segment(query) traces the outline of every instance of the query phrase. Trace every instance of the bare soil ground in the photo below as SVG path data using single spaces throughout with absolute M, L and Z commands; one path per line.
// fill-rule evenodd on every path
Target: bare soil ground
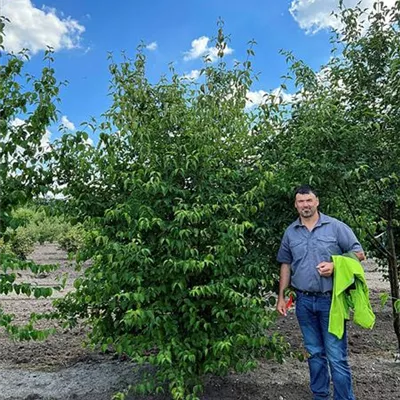
M 0 400 L 71 399 L 86 400 L 108 400 L 116 391 L 124 389 L 130 383 L 137 381 L 137 374 L 130 363 L 108 355 L 101 354 L 84 347 L 85 327 L 80 327 L 70 331 L 59 330 L 57 334 L 42 342 L 13 342 L 1 331 L 0 336 Z M 388 283 L 381 280 L 381 274 L 372 263 L 366 262 L 365 268 L 370 290 L 370 296 L 377 319 L 374 330 L 364 330 L 349 322 L 348 329 L 350 362 L 352 366 L 355 392 L 358 400 L 400 400 L 400 363 L 395 361 L 396 340 L 393 329 L 389 304 L 382 308 L 379 303 L 379 293 L 388 291 Z M 253 372 L 241 375 L 233 374 L 223 378 L 209 377 L 206 382 L 203 400 L 301 400 L 312 399 L 308 386 L 308 368 L 306 362 L 301 362 L 296 359 L 287 359 L 282 365 L 269 360 L 260 360 L 258 368 Z M 47 244 L 36 249 L 32 256 L 35 261 L 41 263 L 60 263 L 60 270 L 45 276 L 25 276 L 24 278 L 42 285 L 54 285 L 55 276 L 68 271 L 69 277 L 67 287 L 64 292 L 71 289 L 73 281 L 77 275 L 64 253 L 51 244 Z M 15 313 L 17 321 L 22 321 L 33 311 L 51 310 L 51 300 L 29 299 L 13 295 L 6 296 L 1 295 L 0 304 L 5 311 Z M 302 343 L 299 329 L 293 311 L 286 317 L 279 320 L 277 328 L 287 339 L 294 350 L 302 350 Z M 168 396 L 148 396 L 142 400 L 165 400 Z

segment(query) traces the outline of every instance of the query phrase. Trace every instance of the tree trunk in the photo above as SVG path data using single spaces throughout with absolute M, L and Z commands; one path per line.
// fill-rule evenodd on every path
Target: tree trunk
M 397 258 L 392 224 L 393 220 L 393 213 L 395 204 L 391 202 L 387 204 L 387 208 L 388 222 L 387 226 L 388 248 L 390 255 L 387 259 L 388 261 L 388 268 L 391 293 L 393 316 L 393 324 L 395 333 L 397 337 L 398 343 L 398 353 L 400 356 L 400 313 L 396 312 L 395 305 L 396 300 L 400 298 L 399 280 Z

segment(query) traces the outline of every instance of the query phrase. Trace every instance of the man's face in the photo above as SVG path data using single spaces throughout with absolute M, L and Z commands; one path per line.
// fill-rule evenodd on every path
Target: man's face
M 319 199 L 312 193 L 308 193 L 310 194 L 297 194 L 295 200 L 295 207 L 297 210 L 300 216 L 304 218 L 311 218 L 317 211 L 317 210 L 319 203 Z

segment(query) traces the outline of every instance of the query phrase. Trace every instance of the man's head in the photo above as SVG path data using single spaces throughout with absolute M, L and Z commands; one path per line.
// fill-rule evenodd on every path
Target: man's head
M 296 189 L 295 194 L 295 207 L 302 218 L 307 219 L 312 218 L 318 210 L 319 202 L 318 196 L 315 191 L 311 186 L 307 185 L 303 185 Z

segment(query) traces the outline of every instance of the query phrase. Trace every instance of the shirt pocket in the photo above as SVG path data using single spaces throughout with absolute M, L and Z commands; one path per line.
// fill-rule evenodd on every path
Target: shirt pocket
M 340 253 L 340 249 L 336 238 L 332 236 L 318 236 L 317 241 L 316 240 L 318 253 L 322 255 L 326 261 L 330 260 L 326 257 L 329 257 L 332 255 L 338 254 Z
M 294 261 L 298 260 L 304 257 L 306 250 L 306 244 L 302 241 L 297 240 L 290 243 L 290 249 L 292 254 L 293 260 Z

